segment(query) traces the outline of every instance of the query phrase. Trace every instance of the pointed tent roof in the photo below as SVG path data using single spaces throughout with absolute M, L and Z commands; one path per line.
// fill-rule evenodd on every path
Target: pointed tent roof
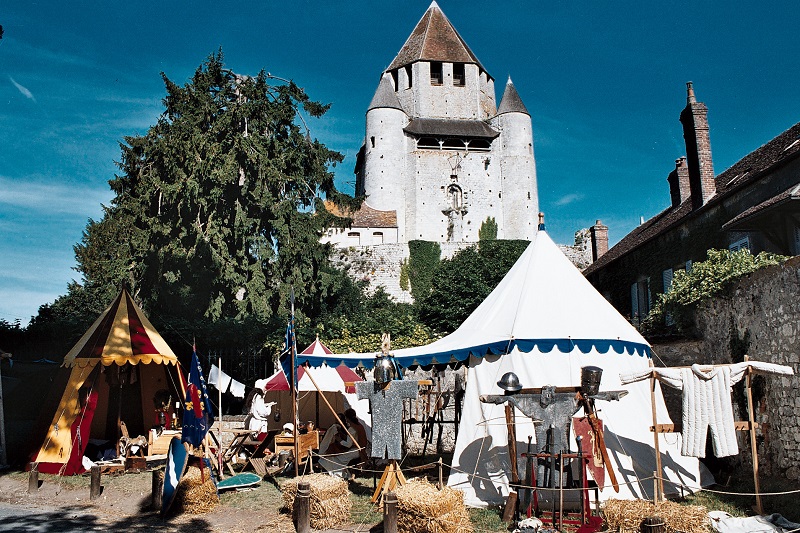
M 544 230 L 540 230 L 532 242 L 499 284 L 455 332 L 426 346 L 395 350 L 393 354 L 401 366 L 425 365 L 465 360 L 471 355 L 482 357 L 490 353 L 499 354 L 511 352 L 515 347 L 524 353 L 535 349 L 547 353 L 554 349 L 566 354 L 577 348 L 584 353 L 596 350 L 603 355 L 611 350 L 619 354 L 650 356 L 650 347 L 646 340 L 588 281 L 557 247 Z M 298 361 L 318 365 L 325 361 L 330 365 L 346 364 L 351 367 L 360 365 L 371 368 L 375 353 L 327 356 L 323 358 L 313 356 L 299 356 Z
M 482 70 L 486 70 L 444 14 L 435 1 L 433 1 L 414 29 L 401 49 L 386 71 L 392 70 L 419 61 L 439 61 L 477 64 Z
M 332 368 L 324 364 L 310 370 L 310 374 L 313 374 L 316 385 L 307 376 L 307 370 L 299 361 L 297 371 L 298 391 L 316 391 L 318 385 L 322 391 L 343 391 L 349 393 L 355 393 L 355 386 L 343 386 L 344 383 L 363 381 L 363 379 L 347 366 L 341 365 Z M 290 391 L 289 381 L 281 368 L 268 378 L 265 387 L 265 391 Z M 303 355 L 324 358 L 334 354 L 331 350 L 321 342 L 317 336 L 314 342 L 297 355 L 298 362 Z
M 374 95 L 367 111 L 378 108 L 393 108 L 405 112 L 402 107 L 397 97 L 391 82 L 390 75 L 384 74 Z
M 133 300 L 126 289 L 123 289 L 114 301 L 84 334 L 78 342 L 65 357 L 62 366 L 71 367 L 77 366 L 81 367 L 94 366 L 98 363 L 107 366 L 114 364 L 121 366 L 127 363 L 136 364 L 142 363 L 147 364 L 152 362 L 176 365 L 178 361 L 176 356 Z
M 501 101 L 497 111 L 497 115 L 513 112 L 517 112 L 526 114 L 531 116 L 521 99 L 512 81 L 510 75 L 509 77 Z

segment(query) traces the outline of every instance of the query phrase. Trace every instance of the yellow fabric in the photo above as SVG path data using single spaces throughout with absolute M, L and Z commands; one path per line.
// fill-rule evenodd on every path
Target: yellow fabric
M 65 463 L 69 460 L 72 446 L 70 428 L 80 411 L 78 392 L 91 373 L 94 365 L 90 366 L 76 366 L 72 369 L 69 380 L 56 412 L 51 423 L 46 437 L 34 461 L 36 462 Z
M 107 338 L 103 347 L 101 358 L 105 367 L 109 365 L 106 361 L 110 360 L 119 364 L 124 364 L 129 361 L 133 363 L 134 356 L 130 339 L 130 326 L 128 314 L 127 295 L 123 295 L 118 306 Z M 124 361 L 122 363 L 118 362 L 120 360 Z

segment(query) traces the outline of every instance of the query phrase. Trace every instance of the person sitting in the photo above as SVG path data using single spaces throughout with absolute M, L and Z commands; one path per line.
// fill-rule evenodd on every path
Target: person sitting
M 354 409 L 348 408 L 344 413 L 344 420 L 359 447 L 360 447 L 359 454 L 362 460 L 368 460 L 368 447 L 370 443 L 368 439 L 366 431 L 362 423 L 358 418 Z
M 273 407 L 278 402 L 265 402 L 265 388 L 267 384 L 267 379 L 260 379 L 255 382 L 255 387 L 249 394 L 245 402 L 245 406 L 249 413 L 244 424 L 248 430 L 252 431 L 256 440 L 262 440 L 267 436 L 269 417 Z

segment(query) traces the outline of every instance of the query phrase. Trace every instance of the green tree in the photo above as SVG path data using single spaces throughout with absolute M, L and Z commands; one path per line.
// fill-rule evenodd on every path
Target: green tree
M 493 290 L 530 243 L 522 240 L 489 240 L 462 250 L 455 254 L 452 258 L 441 261 L 433 276 L 431 285 L 432 291 L 427 297 L 418 302 L 420 320 L 435 331 L 451 332 L 457 328 Z
M 493 240 L 497 240 L 498 226 L 494 217 L 487 217 L 487 219 L 482 223 L 478 233 L 479 241 Z
M 431 283 L 435 271 L 440 261 L 441 253 L 441 248 L 439 244 L 435 242 L 417 240 L 413 240 L 408 242 L 409 248 L 409 259 L 407 265 L 407 273 L 412 296 L 417 301 L 421 300 L 428 296 L 432 289 Z
M 321 117 L 330 106 L 314 102 L 293 82 L 271 85 L 269 75 L 241 76 L 224 67 L 222 52 L 210 56 L 183 87 L 162 76 L 166 85 L 165 109 L 158 121 L 145 135 L 126 137 L 121 146 L 120 174 L 109 182 L 115 196 L 100 222 L 89 221 L 81 242 L 75 247 L 78 269 L 83 276 L 82 289 L 105 299 L 125 283 L 147 311 L 157 315 L 193 319 L 251 319 L 280 322 L 288 314 L 289 288 L 294 287 L 299 315 L 313 317 L 322 313 L 341 285 L 341 276 L 328 265 L 329 246 L 318 242 L 324 228 L 343 224 L 346 220 L 330 214 L 319 199 L 324 197 L 339 205 L 357 203 L 336 189 L 331 168 L 344 157 L 310 137 L 300 110 L 312 117 Z M 77 295 L 78 287 L 71 287 L 70 295 Z
M 656 302 L 642 326 L 643 331 L 650 334 L 665 332 L 665 328 L 676 329 L 680 332 L 687 333 L 693 328 L 694 309 L 701 300 L 723 293 L 739 278 L 766 266 L 778 264 L 788 259 L 784 256 L 763 252 L 753 256 L 748 250 L 737 251 L 709 249 L 705 261 L 693 263 L 690 271 L 679 271 L 675 272 L 670 289 L 667 293 L 658 295 Z

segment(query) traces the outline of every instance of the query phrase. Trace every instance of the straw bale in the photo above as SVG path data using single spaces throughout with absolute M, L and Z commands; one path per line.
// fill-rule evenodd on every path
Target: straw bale
M 703 506 L 688 506 L 669 501 L 662 502 L 656 505 L 646 500 L 616 500 L 612 499 L 606 501 L 602 507 L 602 512 L 609 529 L 623 533 L 637 533 L 643 519 L 649 516 L 657 516 L 663 519 L 668 533 L 703 533 L 711 531 L 707 516 L 707 509 Z
M 188 467 L 178 486 L 173 507 L 177 510 L 192 514 L 203 514 L 212 511 L 219 502 L 216 486 L 211 478 L 210 472 L 207 468 L 201 475 L 200 469 L 195 467 Z
M 303 481 L 310 483 L 310 517 L 311 527 L 315 529 L 327 529 L 342 523 L 349 521 L 352 503 L 349 497 L 349 491 L 347 482 L 340 478 L 320 473 L 293 479 L 285 482 L 281 486 L 283 500 L 287 509 L 292 512 L 298 484 Z
M 395 490 L 398 501 L 397 508 L 398 533 L 471 533 L 473 529 L 468 512 L 464 504 L 462 492 L 446 486 L 441 490 L 423 479 L 413 479 Z

